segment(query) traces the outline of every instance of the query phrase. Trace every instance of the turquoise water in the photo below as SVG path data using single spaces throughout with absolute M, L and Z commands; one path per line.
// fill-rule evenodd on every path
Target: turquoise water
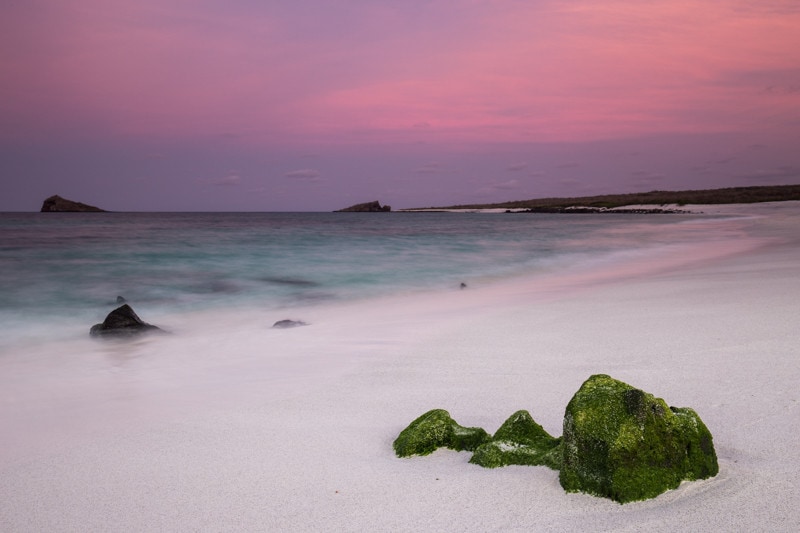
M 718 219 L 693 215 L 553 215 L 466 213 L 129 213 L 72 214 L 0 213 L 0 318 L 5 339 L 15 336 L 15 328 L 31 334 L 58 335 L 67 330 L 84 331 L 116 305 L 116 296 L 122 296 L 139 311 L 163 316 L 188 310 L 251 307 L 273 309 L 341 300 L 379 297 L 402 292 L 456 289 L 464 282 L 469 288 L 509 276 L 542 272 L 612 260 L 624 261 L 626 254 L 639 253 L 680 242 L 695 241 L 720 230 L 711 227 Z

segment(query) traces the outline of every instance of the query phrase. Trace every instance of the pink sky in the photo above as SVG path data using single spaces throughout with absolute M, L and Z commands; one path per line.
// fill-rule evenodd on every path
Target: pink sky
M 1 210 L 37 210 L 44 196 L 55 193 L 119 210 L 326 210 L 376 198 L 399 207 L 563 195 L 800 182 L 800 5 L 795 1 L 612 1 L 606 2 L 486 0 L 389 2 L 297 0 L 291 2 L 142 0 L 134 3 L 109 0 L 40 0 L 5 6 L 0 26 L 0 132 Z

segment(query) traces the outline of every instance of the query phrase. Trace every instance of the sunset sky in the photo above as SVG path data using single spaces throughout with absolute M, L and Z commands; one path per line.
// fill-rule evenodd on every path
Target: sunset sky
M 615 1 L 541 0 L 136 0 L 28 0 L 5 2 L 0 20 L 0 211 L 37 211 L 45 197 L 54 194 L 117 211 L 327 211 L 374 199 L 399 208 L 625 192 L 800 183 L 800 3 L 796 0 Z

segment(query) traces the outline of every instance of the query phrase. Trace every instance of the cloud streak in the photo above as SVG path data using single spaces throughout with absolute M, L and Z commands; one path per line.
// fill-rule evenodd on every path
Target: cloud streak
M 236 172 L 232 171 L 219 177 L 201 180 L 206 184 L 216 187 L 239 187 L 242 183 L 242 177 Z
M 284 176 L 293 180 L 310 181 L 318 181 L 321 175 L 320 172 L 314 169 L 300 169 L 291 171 L 286 173 Z

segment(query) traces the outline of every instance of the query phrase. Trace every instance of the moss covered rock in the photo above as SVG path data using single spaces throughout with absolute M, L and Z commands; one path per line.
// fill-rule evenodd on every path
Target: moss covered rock
M 612 499 L 621 503 L 652 498 L 667 490 L 676 488 L 682 481 L 708 478 L 718 474 L 718 465 L 711 434 L 695 412 L 687 408 L 671 408 L 661 399 L 605 375 L 593 375 L 585 382 L 567 405 L 563 426 L 562 461 L 560 476 L 560 484 L 568 492 L 580 491 Z
M 495 434 L 491 441 L 480 445 L 469 462 L 488 468 L 492 468 L 510 465 L 523 465 L 534 466 L 543 465 L 558 470 L 561 461 L 560 438 L 552 437 L 537 423 L 533 419 L 527 410 L 519 410 L 505 421 Z
M 405 429 L 401 432 L 393 444 L 395 452 L 400 458 L 415 455 L 428 455 L 440 447 L 446 447 L 458 451 L 466 450 L 473 451 L 481 444 L 491 439 L 488 433 L 481 428 L 464 427 L 455 422 L 447 411 L 442 409 L 435 409 L 425 413 L 416 419 Z

